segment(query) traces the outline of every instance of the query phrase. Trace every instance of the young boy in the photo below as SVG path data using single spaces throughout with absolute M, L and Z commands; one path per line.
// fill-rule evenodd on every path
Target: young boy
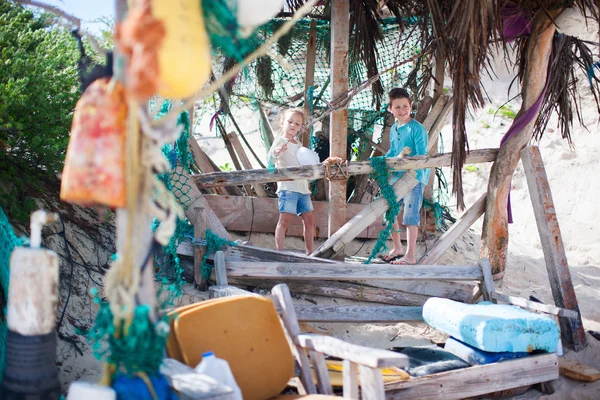
M 406 146 L 411 149 L 410 156 L 428 154 L 428 134 L 421 124 L 411 118 L 412 102 L 407 91 L 401 88 L 394 88 L 388 93 L 389 101 L 388 111 L 394 115 L 396 121 L 390 130 L 390 148 L 385 157 L 397 157 Z M 403 222 L 407 230 L 407 249 L 404 254 L 399 232 L 399 224 L 397 220 L 393 223 L 393 230 L 391 234 L 394 246 L 389 253 L 380 257 L 385 261 L 397 265 L 411 265 L 416 263 L 416 244 L 420 222 L 420 210 L 422 205 L 424 188 L 430 177 L 430 169 L 416 170 L 416 179 L 420 182 L 403 198 L 404 204 Z M 397 171 L 392 174 L 391 184 L 393 184 L 403 176 L 406 171 Z

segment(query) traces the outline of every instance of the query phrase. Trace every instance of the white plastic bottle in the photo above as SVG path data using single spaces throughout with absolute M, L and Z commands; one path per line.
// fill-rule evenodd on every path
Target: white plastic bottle
M 241 391 L 237 384 L 229 366 L 226 360 L 221 359 L 215 356 L 213 352 L 207 352 L 202 354 L 202 360 L 195 369 L 198 372 L 211 377 L 220 383 L 230 387 L 234 390 L 234 395 L 232 398 L 235 400 L 243 400 Z

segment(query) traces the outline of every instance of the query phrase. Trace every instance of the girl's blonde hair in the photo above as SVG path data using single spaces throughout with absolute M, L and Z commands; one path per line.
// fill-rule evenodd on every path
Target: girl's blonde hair
M 288 108 L 283 112 L 282 116 L 281 125 L 282 128 L 286 117 L 290 114 L 300 114 L 302 117 L 302 124 L 306 123 L 306 117 L 304 113 L 304 110 L 300 108 Z

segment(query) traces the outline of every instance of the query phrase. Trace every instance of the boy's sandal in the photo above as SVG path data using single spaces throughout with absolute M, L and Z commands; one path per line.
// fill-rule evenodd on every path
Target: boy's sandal
M 391 263 L 391 262 L 399 259 L 403 257 L 405 255 L 400 255 L 384 254 L 380 254 L 378 257 L 378 258 L 387 263 Z

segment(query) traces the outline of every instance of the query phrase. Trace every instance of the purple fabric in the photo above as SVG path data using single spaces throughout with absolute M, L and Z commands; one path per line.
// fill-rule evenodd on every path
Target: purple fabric
M 529 36 L 531 29 L 531 21 L 526 16 L 526 11 L 519 9 L 513 4 L 509 3 L 503 7 L 502 12 L 503 33 L 506 42 L 509 43 L 521 36 Z
M 526 111 L 522 114 L 518 116 L 509 129 L 501 139 L 500 146 L 501 147 L 512 137 L 523 129 L 536 117 L 544 99 L 548 85 L 550 80 L 552 60 L 553 58 L 551 53 L 548 65 L 547 76 L 544 88 L 541 94 L 535 103 Z M 508 223 L 513 223 L 510 193 L 510 187 L 509 190 L 508 199 L 507 203 Z

